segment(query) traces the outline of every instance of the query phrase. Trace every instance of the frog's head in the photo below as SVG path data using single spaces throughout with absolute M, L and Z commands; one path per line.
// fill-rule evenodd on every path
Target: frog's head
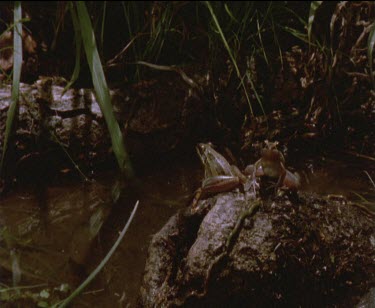
M 203 165 L 206 165 L 208 162 L 213 160 L 217 153 L 213 148 L 213 147 L 212 143 L 199 143 L 196 147 L 197 152 L 200 159 Z
M 271 142 L 267 140 L 265 140 L 265 146 L 261 151 L 261 156 L 263 160 L 276 162 L 280 162 L 284 163 L 285 161 L 284 157 L 281 152 L 277 149 L 277 145 L 280 143 L 277 141 Z
M 265 144 L 265 149 L 272 150 L 277 150 L 277 147 L 279 143 L 280 142 L 276 141 L 272 142 L 272 141 L 265 140 L 264 142 Z

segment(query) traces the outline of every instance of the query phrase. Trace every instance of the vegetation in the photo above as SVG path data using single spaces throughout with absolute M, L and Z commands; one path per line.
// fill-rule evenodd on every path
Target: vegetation
M 6 123 L 5 137 L 4 141 L 3 152 L 1 157 L 0 168 L 0 176 L 2 173 L 3 165 L 6 152 L 13 125 L 17 107 L 19 96 L 19 87 L 21 74 L 22 60 L 22 41 L 21 37 L 22 33 L 22 12 L 21 5 L 20 1 L 16 1 L 14 5 L 14 15 L 13 38 L 14 39 L 13 46 L 13 55 L 14 61 L 13 68 L 13 79 L 11 99 L 12 99 L 12 103 L 8 111 Z
M 296 2 L 250 1 L 243 3 L 226 1 L 180 2 L 153 1 L 149 2 L 124 1 L 118 2 L 58 2 L 42 5 L 16 1 L 13 8 L 8 4 L 1 5 L 5 16 L 0 22 L 0 77 L 4 87 L 12 80 L 11 103 L 4 116 L 1 112 L 0 135 L 0 193 L 19 179 L 14 173 L 26 162 L 34 166 L 32 174 L 39 172 L 39 165 L 46 165 L 43 154 L 57 160 L 53 153 L 57 147 L 69 163 L 58 165 L 57 170 L 65 172 L 67 168 L 77 169 L 84 179 L 90 178 L 82 170 L 91 171 L 96 168 L 90 159 L 99 153 L 107 159 L 113 151 L 119 169 L 129 185 L 136 182 L 132 159 L 152 162 L 155 151 L 162 156 L 169 151 L 184 150 L 182 144 L 207 138 L 230 146 L 242 160 L 254 154 L 254 144 L 258 145 L 265 139 L 280 140 L 284 144 L 300 144 L 300 150 L 310 154 L 318 148 L 334 146 L 349 155 L 372 161 L 375 148 L 375 119 L 373 53 L 375 42 L 374 4 L 367 2 Z M 34 84 L 40 76 L 61 76 L 70 81 L 64 84 L 64 94 L 73 88 L 93 88 L 111 141 L 111 149 L 83 146 L 77 150 L 72 143 L 62 141 L 54 131 L 47 132 L 46 115 L 53 117 L 55 110 L 44 110 L 43 103 L 39 100 L 40 118 L 32 118 L 30 127 L 40 120 L 41 132 L 34 135 L 29 131 L 20 137 L 17 131 L 20 121 L 18 107 L 22 100 L 29 107 L 28 97 L 20 89 L 21 83 Z M 78 295 L 104 265 L 117 246 L 118 242 L 101 264 L 72 296 Z M 126 94 L 120 107 L 114 104 L 111 88 L 122 89 Z M 0 286 L 3 296 L 0 300 L 11 302 L 14 289 Z M 129 146 L 131 136 L 150 142 L 145 147 Z M 374 204 L 363 196 L 354 192 L 360 201 L 370 207 Z M 136 205 L 118 241 L 124 235 L 137 209 Z M 43 306 L 42 296 L 32 292 L 28 295 Z M 137 114 L 141 119 L 137 119 L 134 131 L 129 128 Z M 365 172 L 374 186 L 372 169 Z M 86 106 L 78 110 L 85 116 L 90 113 Z M 74 110 L 65 113 L 62 117 L 77 116 Z M 70 136 L 77 134 L 77 126 L 70 132 Z M 89 120 L 101 122 L 90 114 Z M 131 99 L 135 92 L 141 99 Z M 38 157 L 42 164 L 35 163 L 34 157 Z M 116 195 L 123 188 L 115 187 Z M 70 296 L 61 306 L 68 305 Z M 130 157 L 129 148 L 134 150 Z
M 108 87 L 105 78 L 98 52 L 96 46 L 95 38 L 89 16 L 85 4 L 81 2 L 76 3 L 78 16 L 72 19 L 79 20 L 80 30 L 75 30 L 76 36 L 81 33 L 84 47 L 86 52 L 87 59 L 91 73 L 97 98 L 105 118 L 112 141 L 112 146 L 118 162 L 121 172 L 122 170 L 129 179 L 132 177 L 133 173 L 130 161 L 126 151 L 121 131 L 113 113 Z M 72 17 L 75 14 L 74 9 L 72 9 Z

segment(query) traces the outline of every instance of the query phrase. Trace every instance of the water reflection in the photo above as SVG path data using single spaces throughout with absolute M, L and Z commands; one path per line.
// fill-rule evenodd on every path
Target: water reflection
M 360 203 L 375 212 L 375 188 L 372 184 L 368 176 L 369 175 L 375 176 L 375 164 L 370 164 L 367 160 L 359 159 L 353 159 L 353 157 L 341 157 L 340 160 L 334 159 L 332 155 L 327 157 L 322 158 L 321 161 L 313 160 L 304 164 L 309 168 L 305 168 L 305 184 L 302 190 L 323 195 L 335 194 L 344 196 L 353 202 Z
M 17 251 L 20 270 L 20 284 L 23 285 L 47 282 L 54 286 L 66 282 L 74 288 L 100 263 L 118 237 L 118 232 L 123 228 L 136 201 L 140 199 L 140 206 L 129 230 L 119 247 L 103 271 L 79 299 L 81 305 L 117 306 L 121 298 L 126 303 L 134 304 L 139 287 L 146 257 L 148 244 L 153 233 L 157 232 L 170 216 L 187 204 L 200 179 L 200 165 L 194 161 L 190 164 L 179 165 L 171 164 L 166 169 L 161 163 L 154 170 L 149 169 L 141 174 L 137 190 L 126 189 L 116 204 L 112 204 L 112 191 L 116 178 L 112 175 L 103 175 L 92 183 L 72 183 L 56 186 L 49 186 L 41 193 L 22 191 L 14 192 L 0 201 L 0 224 L 6 228 L 0 235 L 0 281 L 8 286 L 12 286 L 12 263 L 10 257 L 10 251 Z
M 39 197 L 20 192 L 13 194 L 2 200 L 0 211 L 2 222 L 5 227 L 3 234 L 5 250 L 19 252 L 19 264 L 22 275 L 22 283 L 25 283 L 36 277 L 44 281 L 70 281 L 76 275 L 69 266 L 69 262 L 83 263 L 93 240 L 99 231 L 100 225 L 104 222 L 110 211 L 111 203 L 107 187 L 95 183 L 84 184 L 71 184 L 64 187 L 49 187 L 45 193 L 45 208 L 40 206 Z M 5 268 L 9 268 L 7 261 L 8 257 L 4 256 L 1 261 Z M 1 281 L 6 283 L 6 279 Z

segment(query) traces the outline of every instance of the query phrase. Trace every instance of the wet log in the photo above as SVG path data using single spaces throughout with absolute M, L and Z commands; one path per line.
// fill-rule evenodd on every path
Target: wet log
M 143 307 L 280 307 L 353 307 L 374 282 L 375 274 L 375 233 L 374 218 L 356 207 L 346 204 L 343 200 L 329 201 L 313 195 L 300 194 L 299 198 L 292 198 L 286 195 L 263 201 L 251 215 L 243 215 L 255 202 L 245 200 L 243 193 L 230 192 L 214 196 L 200 202 L 195 212 L 188 208 L 177 213 L 153 238 L 149 248 L 143 283 L 140 292 L 139 304 Z

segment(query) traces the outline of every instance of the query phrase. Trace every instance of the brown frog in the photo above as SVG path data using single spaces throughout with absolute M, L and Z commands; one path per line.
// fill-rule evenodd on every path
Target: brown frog
M 295 174 L 291 172 L 285 168 L 285 159 L 283 155 L 277 148 L 278 142 L 269 142 L 267 139 L 265 142 L 265 148 L 262 149 L 261 154 L 261 158 L 253 165 L 248 165 L 244 171 L 245 175 L 251 175 L 255 177 L 259 177 L 266 176 L 270 178 L 277 179 L 276 189 L 280 187 L 284 187 L 293 190 L 297 191 L 301 184 L 299 175 Z

